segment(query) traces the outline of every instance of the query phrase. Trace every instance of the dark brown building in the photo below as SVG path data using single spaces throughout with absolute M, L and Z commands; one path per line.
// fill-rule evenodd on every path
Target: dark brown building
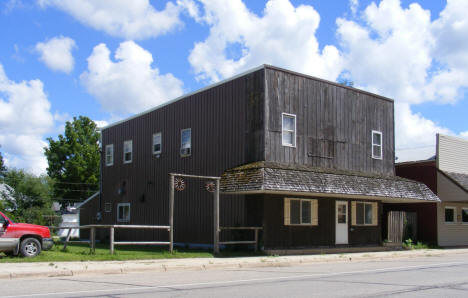
M 415 203 L 439 200 L 424 184 L 394 177 L 394 126 L 393 101 L 387 98 L 327 81 L 265 65 L 248 72 L 185 96 L 151 110 L 104 128 L 102 132 L 102 196 L 84 205 L 81 212 L 81 224 L 96 221 L 96 213 L 101 209 L 102 223 L 168 224 L 168 173 L 221 176 L 221 226 L 252 225 L 263 227 L 263 243 L 265 248 L 289 248 L 346 245 L 374 245 L 382 242 L 382 207 L 386 202 Z M 203 181 L 185 179 L 185 190 L 175 193 L 175 242 L 212 244 L 213 238 L 213 223 L 212 194 L 205 190 Z M 164 233 L 151 232 L 130 233 L 120 232 L 118 238 L 165 238 Z

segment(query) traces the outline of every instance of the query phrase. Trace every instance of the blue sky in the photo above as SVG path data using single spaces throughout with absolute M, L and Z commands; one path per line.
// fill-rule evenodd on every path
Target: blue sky
M 350 79 L 357 87 L 395 99 L 396 143 L 398 160 L 411 160 L 429 157 L 434 153 L 435 133 L 439 132 L 468 138 L 468 126 L 465 117 L 468 107 L 468 43 L 465 38 L 468 27 L 464 12 L 468 11 L 467 1 L 460 0 L 442 1 L 429 0 L 410 1 L 386 0 L 380 1 L 264 0 L 174 0 L 170 1 L 126 0 L 102 1 L 80 0 L 8 0 L 0 3 L 0 149 L 8 166 L 27 169 L 37 174 L 44 172 L 47 165 L 42 153 L 46 138 L 62 132 L 64 122 L 75 116 L 85 115 L 103 125 L 142 111 L 171 99 L 264 63 L 271 64 L 331 80 Z

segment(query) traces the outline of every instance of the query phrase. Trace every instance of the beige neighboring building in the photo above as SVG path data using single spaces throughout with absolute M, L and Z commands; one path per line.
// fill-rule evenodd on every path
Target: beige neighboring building
M 468 246 L 468 140 L 445 135 L 437 134 L 436 157 L 428 160 L 414 161 L 395 164 L 396 175 L 402 177 L 422 182 L 426 184 L 440 199 L 442 203 L 432 203 L 419 205 L 413 204 L 398 206 L 392 206 L 395 211 L 417 212 L 417 240 L 430 243 L 436 243 L 440 246 Z
M 438 206 L 437 214 L 438 238 L 438 244 L 441 246 L 449 246 L 468 245 L 468 140 L 458 138 L 444 135 L 438 134 L 437 139 L 436 164 L 437 170 L 437 194 L 442 201 Z

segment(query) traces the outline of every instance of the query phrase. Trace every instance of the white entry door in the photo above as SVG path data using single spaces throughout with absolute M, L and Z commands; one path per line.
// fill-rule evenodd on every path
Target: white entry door
M 344 201 L 336 201 L 336 220 L 335 218 L 336 226 L 336 244 L 348 244 L 348 202 Z

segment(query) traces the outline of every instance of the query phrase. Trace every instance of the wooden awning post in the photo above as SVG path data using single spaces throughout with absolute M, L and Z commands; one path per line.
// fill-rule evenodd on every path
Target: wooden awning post
M 172 254 L 173 250 L 173 239 L 174 221 L 173 223 L 174 215 L 174 175 L 172 174 L 168 174 L 170 175 L 169 188 L 169 224 L 170 228 L 169 233 L 169 240 L 170 244 L 169 245 L 169 249 Z
M 214 250 L 214 254 L 219 254 L 219 203 L 219 196 L 220 180 L 216 178 L 216 186 L 214 194 Z

